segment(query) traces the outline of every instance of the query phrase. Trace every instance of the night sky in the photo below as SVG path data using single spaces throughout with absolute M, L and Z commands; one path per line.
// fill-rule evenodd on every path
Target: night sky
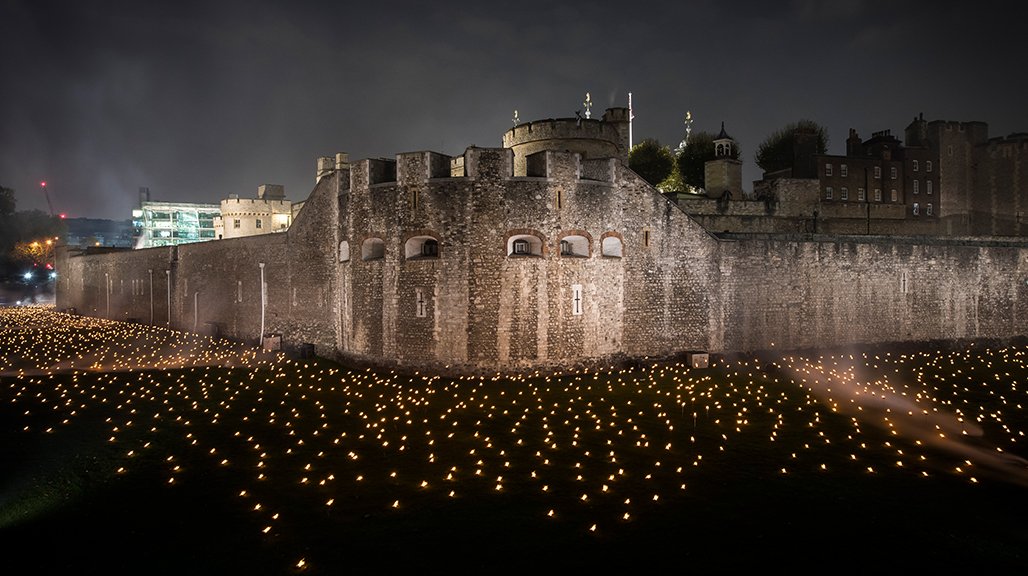
M 517 108 L 521 121 L 572 116 L 591 91 L 596 117 L 608 106 L 627 106 L 627 92 L 633 92 L 635 141 L 651 136 L 673 146 L 684 136 L 683 117 L 692 110 L 694 131 L 718 131 L 721 121 L 742 146 L 746 187 L 759 176 L 752 154 L 765 135 L 789 122 L 808 117 L 827 126 L 831 137 L 830 152 L 841 153 L 850 126 L 868 138 L 872 131 L 891 129 L 897 136 L 918 112 L 930 119 L 987 121 L 991 137 L 1028 130 L 1028 40 L 1024 8 L 1014 2 L 795 1 L 791 2 L 593 2 L 570 5 L 556 2 L 271 2 L 265 1 L 71 2 L 0 0 L 0 185 L 17 189 L 18 209 L 47 208 L 37 183 L 47 179 L 56 210 L 72 217 L 129 218 L 140 186 L 148 186 L 154 199 L 214 203 L 232 193 L 252 197 L 261 183 L 283 184 L 291 201 L 303 200 L 313 187 L 316 157 L 346 150 L 354 160 L 423 149 L 458 155 L 471 145 L 497 147 Z

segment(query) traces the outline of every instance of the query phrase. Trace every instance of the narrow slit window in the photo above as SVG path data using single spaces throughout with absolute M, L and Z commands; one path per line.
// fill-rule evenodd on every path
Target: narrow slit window
M 416 317 L 422 318 L 427 316 L 427 304 L 425 299 L 423 290 L 420 288 L 415 288 L 415 303 Z
M 576 284 L 572 286 L 572 315 L 582 315 L 583 311 L 582 294 L 582 285 Z

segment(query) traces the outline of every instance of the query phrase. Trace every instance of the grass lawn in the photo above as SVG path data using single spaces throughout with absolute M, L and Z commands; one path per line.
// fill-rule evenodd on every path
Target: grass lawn
M 442 572 L 654 572 L 669 567 L 680 573 L 750 569 L 799 572 L 964 569 L 993 573 L 1028 570 L 1028 415 L 1028 349 L 1022 346 L 886 347 L 727 360 L 700 371 L 672 365 L 544 377 L 445 378 L 354 370 L 329 362 L 293 360 L 213 339 L 158 328 L 63 315 L 44 308 L 0 308 L 0 537 L 6 574 L 340 574 L 366 570 Z

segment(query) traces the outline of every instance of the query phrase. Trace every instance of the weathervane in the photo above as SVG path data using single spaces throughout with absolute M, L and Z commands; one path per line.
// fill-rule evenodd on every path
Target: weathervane
M 592 104 L 591 97 L 589 91 L 586 94 L 585 100 L 583 104 L 585 108 L 585 118 L 588 119 L 591 117 L 591 110 Z
M 517 109 L 514 110 L 514 115 L 512 121 L 514 126 L 518 125 L 519 121 L 519 114 Z
M 685 128 L 685 137 L 680 143 L 676 151 L 678 153 L 685 149 L 688 144 L 690 138 L 691 132 L 691 125 L 693 121 L 691 111 L 687 111 L 684 122 Z

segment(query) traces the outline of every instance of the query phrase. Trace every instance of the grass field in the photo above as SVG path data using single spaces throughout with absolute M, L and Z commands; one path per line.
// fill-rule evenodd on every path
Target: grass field
M 968 568 L 988 574 L 1028 569 L 1028 415 L 1028 348 L 971 344 L 956 348 L 865 349 L 727 360 L 701 371 L 673 365 L 538 377 L 445 378 L 354 370 L 325 361 L 297 361 L 218 340 L 151 327 L 63 315 L 44 308 L 0 308 L 0 533 L 4 565 L 32 574 L 339 574 L 370 570 L 440 573 L 525 572 L 764 570 L 806 572 Z

